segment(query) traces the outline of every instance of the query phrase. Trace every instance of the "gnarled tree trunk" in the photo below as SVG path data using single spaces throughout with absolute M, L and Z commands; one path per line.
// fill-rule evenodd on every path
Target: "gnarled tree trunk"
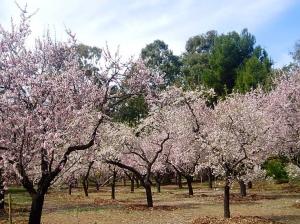
M 41 222 L 41 218 L 44 201 L 44 198 L 45 194 L 41 193 L 35 193 L 37 194 L 32 195 L 32 201 L 30 213 L 29 220 L 28 224 L 40 224 Z

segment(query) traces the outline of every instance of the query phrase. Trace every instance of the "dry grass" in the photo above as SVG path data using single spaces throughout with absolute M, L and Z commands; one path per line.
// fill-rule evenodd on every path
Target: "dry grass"
M 276 224 L 280 222 L 276 222 L 269 219 L 259 217 L 255 217 L 255 216 L 253 217 L 235 217 L 228 219 L 219 218 L 213 217 L 202 217 L 197 219 L 193 221 L 193 224 Z
M 110 190 L 108 187 L 102 188 L 100 192 L 92 191 L 89 196 L 85 198 L 81 189 L 76 189 L 70 197 L 67 193 L 67 190 L 59 191 L 52 190 L 46 197 L 42 220 L 43 224 L 74 224 L 72 223 L 88 224 L 139 223 L 169 224 L 194 223 L 196 224 L 225 223 L 231 224 L 236 223 L 243 223 L 247 224 L 258 223 L 275 223 L 275 222 L 296 224 L 300 223 L 300 211 L 298 206 L 295 206 L 297 200 L 300 200 L 300 194 L 298 191 L 298 186 L 291 186 L 287 184 L 277 185 L 266 183 L 255 183 L 253 188 L 249 192 L 249 196 L 243 198 L 239 196 L 237 186 L 233 186 L 232 195 L 231 213 L 234 218 L 224 221 L 222 218 L 223 213 L 222 188 L 211 190 L 200 184 L 195 184 L 194 196 L 190 198 L 187 194 L 187 189 L 177 189 L 176 186 L 162 186 L 162 193 L 153 193 L 154 204 L 154 208 L 150 209 L 146 207 L 145 194 L 143 188 L 137 189 L 135 193 L 130 193 L 130 187 L 118 186 L 116 194 L 117 200 L 110 200 Z M 13 202 L 13 213 L 14 223 L 26 223 L 28 214 L 29 198 L 25 192 L 12 192 Z M 0 223 L 7 223 L 7 217 L 0 218 Z

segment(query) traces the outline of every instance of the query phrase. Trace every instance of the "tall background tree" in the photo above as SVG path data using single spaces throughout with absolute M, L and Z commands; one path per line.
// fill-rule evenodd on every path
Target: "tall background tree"
M 256 41 L 254 36 L 245 28 L 240 34 L 234 31 L 226 34 L 218 35 L 216 31 L 210 31 L 204 34 L 193 37 L 188 40 L 186 46 L 186 51 L 183 55 L 183 72 L 185 76 L 185 84 L 190 88 L 195 88 L 201 84 L 205 85 L 214 89 L 218 96 L 223 96 L 231 92 L 235 89 L 244 92 L 256 87 L 259 84 L 264 84 L 266 81 L 270 72 L 272 63 L 266 51 L 261 46 L 255 46 Z
M 203 78 L 205 74 L 209 72 L 210 68 L 209 57 L 213 48 L 214 43 L 217 36 L 217 32 L 213 30 L 204 34 L 198 35 L 190 38 L 186 43 L 186 52 L 182 56 L 183 65 L 182 70 L 185 77 L 184 81 L 186 87 L 193 89 L 202 84 L 203 82 Z
M 102 49 L 94 46 L 90 46 L 83 44 L 78 44 L 77 47 L 77 51 L 79 55 L 79 63 L 82 68 L 85 69 L 87 74 L 91 75 L 94 73 L 98 72 L 99 70 L 98 64 L 101 58 L 102 53 Z
M 159 40 L 156 40 L 151 43 L 141 50 L 141 57 L 146 63 L 146 65 L 153 69 L 158 69 L 162 72 L 164 73 L 164 78 L 166 86 L 167 85 L 171 85 L 179 81 L 180 75 L 180 69 L 181 63 L 178 56 L 174 55 L 172 51 L 169 49 L 167 44 L 163 41 Z
M 300 65 L 300 40 L 298 40 L 295 44 L 294 49 L 295 50 L 291 53 L 295 63 L 299 65 Z

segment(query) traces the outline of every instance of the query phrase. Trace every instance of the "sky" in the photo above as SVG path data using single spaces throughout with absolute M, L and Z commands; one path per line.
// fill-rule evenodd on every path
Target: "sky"
M 290 54 L 296 41 L 300 39 L 300 0 L 171 0 L 44 0 L 16 0 L 21 7 L 27 3 L 29 12 L 39 11 L 31 18 L 32 37 L 42 36 L 48 29 L 57 40 L 66 40 L 65 28 L 70 29 L 76 36 L 79 42 L 93 46 L 104 47 L 107 43 L 110 49 L 115 49 L 119 46 L 120 54 L 126 57 L 139 55 L 140 50 L 148 44 L 157 39 L 163 40 L 175 54 L 181 54 L 185 49 L 185 43 L 190 37 L 207 32 L 209 30 L 216 30 L 220 33 L 226 33 L 234 30 L 239 32 L 246 27 L 256 38 L 257 43 L 266 49 L 274 62 L 276 68 L 288 63 L 292 60 Z M 20 12 L 14 0 L 0 0 L 0 25 L 8 27 L 12 18 L 17 20 Z

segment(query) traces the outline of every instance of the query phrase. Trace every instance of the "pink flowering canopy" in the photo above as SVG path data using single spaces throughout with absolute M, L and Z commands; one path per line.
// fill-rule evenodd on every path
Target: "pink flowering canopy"
M 290 158 L 299 165 L 300 147 L 300 71 L 296 71 L 289 74 L 285 74 L 276 80 L 276 85 L 274 89 L 268 94 L 267 99 L 268 103 L 266 107 L 267 112 L 270 119 L 272 123 L 271 130 L 272 140 L 269 144 L 273 154 L 279 153 L 289 157 Z
M 156 88 L 162 81 L 158 73 L 148 70 L 141 60 L 122 63 L 118 54 L 112 55 L 107 49 L 103 54 L 96 77 L 88 77 L 80 67 L 77 53 L 75 36 L 68 31 L 69 40 L 65 42 L 58 42 L 51 40 L 49 33 L 42 39 L 36 39 L 34 47 L 30 48 L 25 44 L 30 34 L 29 17 L 25 13 L 21 13 L 21 22 L 17 25 L 12 23 L 10 31 L 0 27 L 0 128 L 0 161 L 6 176 L 10 176 L 8 172 L 12 170 L 23 182 L 38 183 L 44 175 L 57 175 L 64 167 L 71 153 L 78 150 L 84 150 L 93 146 L 101 122 L 105 119 L 109 119 L 108 114 L 118 102 L 131 95 L 143 93 L 149 98 L 155 95 Z

